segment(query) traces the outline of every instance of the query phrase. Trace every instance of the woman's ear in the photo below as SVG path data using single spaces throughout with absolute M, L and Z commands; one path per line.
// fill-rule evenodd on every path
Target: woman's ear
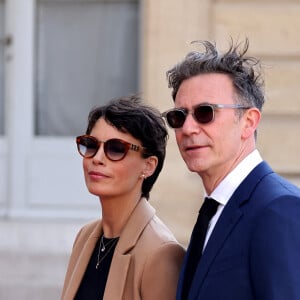
M 258 109 L 253 107 L 254 108 L 247 109 L 243 117 L 244 121 L 244 126 L 242 134 L 242 137 L 245 139 L 249 138 L 252 134 L 253 135 L 257 128 L 261 118 L 261 113 Z
M 145 159 L 145 165 L 143 169 L 143 174 L 144 174 L 146 178 L 150 176 L 154 173 L 158 163 L 158 158 L 155 156 L 151 156 Z

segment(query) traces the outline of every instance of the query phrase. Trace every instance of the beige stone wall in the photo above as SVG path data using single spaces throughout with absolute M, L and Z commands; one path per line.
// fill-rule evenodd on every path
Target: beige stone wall
M 194 40 L 205 39 L 215 40 L 222 47 L 226 47 L 230 38 L 243 40 L 247 36 L 250 40 L 250 54 L 260 57 L 264 63 L 266 79 L 266 101 L 263 118 L 259 130 L 258 147 L 265 159 L 271 164 L 274 169 L 300 186 L 300 93 L 298 92 L 300 84 L 300 1 L 295 0 L 166 0 L 144 0 L 142 6 L 142 58 L 141 83 L 145 98 L 162 111 L 173 106 L 165 75 L 167 69 L 183 58 L 188 51 L 194 50 L 195 46 L 189 43 Z M 203 191 L 200 178 L 195 174 L 189 172 L 182 161 L 175 144 L 173 132 L 171 130 L 165 167 L 152 193 L 152 204 L 157 207 L 158 213 L 162 218 L 172 229 L 177 237 L 182 243 L 187 244 L 196 217 L 197 211 L 201 204 Z

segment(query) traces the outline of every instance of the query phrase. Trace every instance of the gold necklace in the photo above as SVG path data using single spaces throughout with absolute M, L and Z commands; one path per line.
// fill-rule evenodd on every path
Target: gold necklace
M 115 246 L 119 239 L 119 237 L 113 238 L 108 241 L 106 245 L 104 242 L 104 236 L 102 235 L 100 239 L 99 247 L 98 251 L 97 260 L 96 268 L 97 270 L 100 264 L 104 259 L 110 252 L 113 247 Z M 100 254 L 105 252 L 106 250 L 107 248 L 107 252 L 100 258 Z

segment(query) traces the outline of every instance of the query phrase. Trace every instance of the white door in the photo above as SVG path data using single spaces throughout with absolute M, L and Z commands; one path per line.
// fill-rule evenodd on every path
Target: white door
M 4 119 L 0 141 L 0 168 L 8 175 L 0 184 L 2 214 L 10 216 L 49 217 L 63 218 L 72 217 L 86 218 L 98 216 L 98 200 L 87 192 L 83 179 L 81 159 L 77 153 L 74 137 L 84 133 L 87 123 L 87 116 L 90 109 L 95 105 L 103 104 L 111 98 L 131 93 L 137 92 L 138 64 L 138 8 L 137 1 L 86 1 L 54 0 L 28 1 L 9 0 L 4 7 L 0 3 L 0 9 L 5 12 L 5 36 L 11 37 L 10 44 L 4 46 L 4 60 L 5 94 L 0 105 L 5 106 L 5 117 L 0 114 L 1 120 Z

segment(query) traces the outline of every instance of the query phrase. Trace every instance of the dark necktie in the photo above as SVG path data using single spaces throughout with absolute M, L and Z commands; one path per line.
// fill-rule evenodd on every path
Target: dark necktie
M 190 243 L 190 250 L 185 271 L 184 278 L 182 293 L 182 300 L 187 300 L 189 292 L 194 275 L 196 269 L 201 257 L 209 222 L 216 212 L 219 204 L 218 202 L 211 198 L 206 198 L 199 212 L 198 218 L 193 230 Z

